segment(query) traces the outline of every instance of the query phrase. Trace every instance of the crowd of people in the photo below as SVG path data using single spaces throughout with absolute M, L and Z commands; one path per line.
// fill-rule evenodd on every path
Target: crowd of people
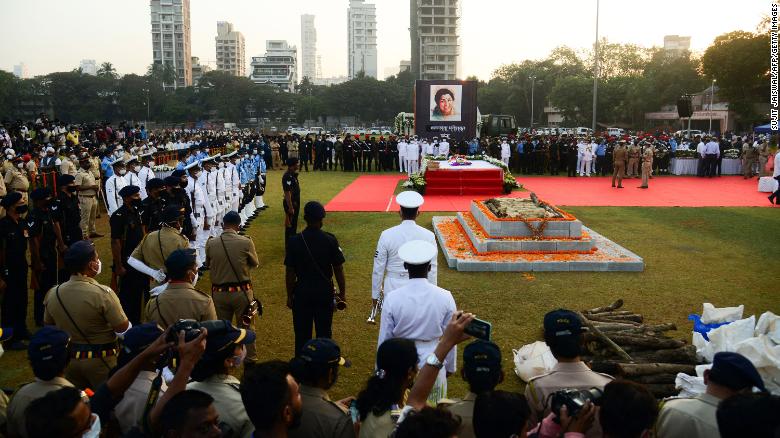
M 0 278 L 2 339 L 9 349 L 26 350 L 36 380 L 17 388 L 9 402 L 0 394 L 0 409 L 7 403 L 5 433 L 11 437 L 163 436 L 168 437 L 312 437 L 451 437 L 570 436 L 641 437 L 654 430 L 659 437 L 770 436 L 778 429 L 778 397 L 768 395 L 754 366 L 740 354 L 720 353 L 705 376 L 708 392 L 694 399 L 668 400 L 661 408 L 646 387 L 592 372 L 580 358 L 585 332 L 576 314 L 562 308 L 544 316 L 545 339 L 558 363 L 551 373 L 533 378 L 522 395 L 495 389 L 504 378 L 501 349 L 483 335 L 463 348 L 460 374 L 471 390 L 461 399 L 448 398 L 447 383 L 458 370 L 457 345 L 469 339 L 475 315 L 460 311 L 450 292 L 437 286 L 437 247 L 433 233 L 416 223 L 424 198 L 414 191 L 398 194 L 400 224 L 382 232 L 378 240 L 372 276 L 372 300 L 380 322 L 374 371 L 356 396 L 335 402 L 328 395 L 349 363 L 332 334 L 333 312 L 346 306 L 345 258 L 335 235 L 323 231 L 327 211 L 315 200 L 302 204 L 297 173 L 312 164 L 313 170 L 375 170 L 415 171 L 413 155 L 447 155 L 472 144 L 450 146 L 446 137 L 434 143 L 404 138 L 384 139 L 268 137 L 253 131 L 146 131 L 143 126 L 70 126 L 41 119 L 0 131 L 6 162 L 0 215 Z M 250 271 L 260 263 L 253 241 L 243 234 L 266 207 L 263 199 L 268 171 L 283 164 L 287 167 L 280 181 L 284 195 L 286 290 L 295 336 L 293 360 L 270 360 L 255 351 L 254 322 L 263 308 L 253 291 Z M 109 213 L 112 285 L 97 282 L 107 256 L 98 253 L 93 241 L 102 237 L 95 226 L 101 200 Z M 28 287 L 33 290 L 34 333 L 27 325 Z M 195 286 L 205 269 L 210 273 L 210 292 Z M 157 166 L 158 156 L 177 163 L 169 169 Z M 298 233 L 298 215 L 302 212 L 306 227 Z M 615 150 L 628 150 L 619 139 Z

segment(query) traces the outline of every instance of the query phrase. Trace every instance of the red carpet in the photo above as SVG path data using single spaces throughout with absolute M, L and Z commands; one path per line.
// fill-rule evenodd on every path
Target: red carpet
M 710 207 L 770 207 L 766 193 L 757 192 L 757 179 L 745 180 L 738 176 L 727 176 L 710 179 L 676 176 L 660 176 L 649 181 L 650 189 L 638 189 L 641 179 L 624 179 L 624 189 L 610 188 L 610 178 L 604 177 L 531 177 L 519 176 L 518 180 L 529 192 L 512 192 L 511 197 L 527 197 L 532 190 L 541 198 L 555 205 L 566 206 L 575 206 Z M 367 175 L 359 177 L 343 190 L 325 206 L 327 211 L 360 211 L 370 212 L 398 211 L 393 195 L 398 182 L 407 178 L 402 175 Z M 489 199 L 492 195 L 426 195 L 421 211 L 466 211 L 473 199 Z

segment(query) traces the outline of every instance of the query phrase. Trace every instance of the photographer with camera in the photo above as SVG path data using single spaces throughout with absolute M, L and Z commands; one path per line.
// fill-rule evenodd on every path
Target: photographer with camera
M 217 319 L 214 303 L 208 294 L 198 290 L 194 287 L 198 279 L 198 274 L 195 250 L 187 248 L 173 251 L 165 261 L 165 267 L 170 281 L 165 291 L 149 300 L 146 306 L 146 320 L 156 322 L 166 328 L 180 320 L 210 321 Z
M 552 353 L 558 362 L 550 372 L 530 379 L 525 389 L 525 395 L 531 409 L 531 424 L 535 425 L 551 412 L 550 399 L 552 394 L 562 390 L 589 390 L 593 388 L 601 392 L 605 385 L 614 379 L 610 375 L 592 372 L 580 358 L 580 354 L 583 343 L 583 329 L 581 320 L 576 313 L 563 309 L 558 309 L 547 313 L 544 318 L 544 338 Z M 601 436 L 601 429 L 596 422 L 586 436 L 593 437 Z M 571 416 L 577 414 L 570 411 Z
M 333 234 L 322 231 L 323 221 L 326 215 L 325 209 L 319 202 L 311 201 L 304 206 L 304 216 L 307 226 L 301 233 L 291 236 L 287 241 L 287 249 L 284 262 L 286 269 L 287 307 L 292 310 L 295 336 L 295 356 L 299 353 L 304 344 L 312 338 L 312 322 L 315 329 L 317 338 L 331 338 L 334 307 L 346 305 L 345 277 L 343 267 L 345 260 L 337 239 Z M 332 280 L 333 275 L 337 280 L 339 293 L 337 293 Z
M 234 211 L 226 212 L 222 219 L 223 231 L 221 235 L 210 238 L 206 244 L 206 265 L 210 267 L 211 291 L 218 318 L 232 322 L 235 316 L 236 326 L 248 329 L 253 329 L 255 315 L 261 310 L 259 301 L 255 299 L 249 269 L 259 267 L 259 260 L 252 239 L 238 234 L 241 222 L 239 214 Z M 258 360 L 254 343 L 248 343 L 246 347 L 246 356 L 245 365 L 253 364 Z
M 751 393 L 754 386 L 763 392 L 766 391 L 762 378 L 750 360 L 737 353 L 729 352 L 719 352 L 714 355 L 712 368 L 704 371 L 705 393 L 692 398 L 670 398 L 663 403 L 656 426 L 656 431 L 658 438 L 674 438 L 719 437 L 716 412 L 721 401 L 737 394 Z
M 214 406 L 223 425 L 223 434 L 229 428 L 234 437 L 251 437 L 254 428 L 245 410 L 240 393 L 240 381 L 230 373 L 239 368 L 247 355 L 248 346 L 254 344 L 255 338 L 255 332 L 234 327 L 226 320 L 208 322 L 209 332 L 205 351 L 202 358 L 196 365 L 192 373 L 193 382 L 187 385 L 187 390 L 198 390 L 211 396 L 214 400 Z
M 421 240 L 413 240 L 402 245 L 398 250 L 398 254 L 409 274 L 409 282 L 386 296 L 383 306 L 378 341 L 379 346 L 389 338 L 402 338 L 414 340 L 418 355 L 418 363 L 421 368 L 429 360 L 451 317 L 456 312 L 456 305 L 451 293 L 430 283 L 427 278 L 432 261 L 438 252 L 437 248 L 429 242 Z M 434 404 L 447 395 L 447 375 L 456 372 L 456 347 L 454 347 L 441 362 L 435 363 L 440 371 L 429 401 Z
M 475 340 L 466 346 L 463 351 L 463 367 L 461 371 L 461 377 L 469 384 L 469 393 L 462 399 L 450 404 L 439 404 L 462 420 L 458 432 L 458 438 L 474 438 L 473 419 L 476 399 L 478 394 L 493 391 L 497 385 L 503 381 L 504 375 L 501 364 L 502 355 L 498 346 L 494 342 L 483 340 Z
M 303 406 L 303 414 L 300 427 L 290 431 L 289 435 L 293 437 L 308 438 L 349 438 L 355 436 L 353 424 L 347 411 L 348 406 L 340 402 L 331 401 L 326 391 L 333 387 L 338 379 L 340 367 L 348 367 L 352 364 L 342 357 L 340 348 L 333 340 L 324 338 L 317 338 L 309 341 L 305 344 L 298 356 L 291 361 L 290 366 L 292 373 L 300 384 L 300 390 Z

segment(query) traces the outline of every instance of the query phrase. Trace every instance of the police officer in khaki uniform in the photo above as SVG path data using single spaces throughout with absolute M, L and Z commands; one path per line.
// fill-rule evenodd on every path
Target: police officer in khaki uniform
M 92 238 L 103 237 L 97 233 L 95 224 L 97 212 L 97 202 L 98 184 L 92 173 L 90 172 L 91 164 L 88 157 L 83 157 L 80 162 L 80 168 L 77 173 L 75 179 L 75 184 L 79 187 L 78 191 L 79 205 L 81 220 L 80 224 L 83 235 Z
M 64 376 L 77 387 L 94 389 L 107 380 L 109 370 L 116 366 L 117 338 L 125 333 L 131 326 L 121 306 L 119 300 L 110 287 L 100 284 L 93 278 L 102 272 L 102 263 L 92 243 L 88 241 L 79 241 L 70 246 L 64 257 L 65 266 L 71 274 L 70 280 L 51 289 L 44 300 L 45 309 L 44 324 L 54 325 L 70 334 L 72 338 L 71 347 L 72 357 Z
M 293 438 L 307 438 L 311 437 L 320 438 L 350 438 L 355 436 L 354 427 L 344 401 L 335 402 L 330 399 L 327 392 L 336 382 L 340 366 L 350 367 L 350 362 L 342 357 L 339 346 L 332 339 L 322 338 L 317 338 L 306 342 L 298 355 L 291 363 L 291 372 L 300 383 L 300 391 L 303 409 L 300 426 L 288 431 L 288 437 Z
M 738 353 L 728 352 L 721 352 L 714 355 L 712 369 L 704 371 L 704 381 L 706 385 L 706 393 L 690 398 L 670 398 L 665 401 L 660 410 L 656 426 L 656 437 L 664 438 L 720 437 L 716 415 L 719 403 L 723 400 L 737 394 L 750 394 L 754 386 L 762 391 L 766 391 L 763 380 L 754 366 L 748 359 Z
M 12 160 L 13 166 L 9 168 L 6 172 L 4 181 L 9 192 L 15 191 L 21 193 L 23 202 L 27 203 L 28 198 L 27 191 L 28 193 L 30 183 L 23 169 L 24 163 L 21 157 L 17 156 Z
M 240 381 L 230 373 L 241 365 L 247 354 L 247 348 L 255 342 L 255 334 L 252 330 L 239 329 L 231 325 L 227 320 L 223 320 L 224 326 L 216 331 L 210 327 L 205 352 L 193 370 L 192 377 L 194 381 L 187 385 L 187 390 L 199 390 L 212 396 L 214 400 L 214 407 L 218 412 L 223 434 L 239 438 L 251 438 L 255 429 L 246 412 L 240 393 Z M 227 434 L 226 425 L 233 434 Z
M 25 410 L 32 401 L 42 397 L 50 392 L 66 387 L 73 387 L 72 383 L 63 377 L 64 371 L 68 363 L 68 346 L 71 338 L 67 333 L 53 326 L 45 326 L 39 330 L 32 336 L 28 349 L 28 358 L 35 376 L 35 380 L 20 387 L 14 394 L 7 408 L 8 423 L 7 432 L 9 437 L 26 437 Z
M 152 278 L 155 286 L 162 284 L 166 277 L 165 270 L 165 261 L 176 250 L 189 248 L 189 240 L 181 234 L 184 219 L 185 209 L 177 204 L 166 205 L 162 215 L 162 228 L 145 235 L 141 241 L 128 258 L 128 265 Z
M 224 231 L 220 236 L 210 238 L 206 245 L 206 263 L 211 269 L 212 296 L 218 317 L 224 320 L 233 321 L 234 317 L 237 325 L 243 328 L 253 328 L 254 318 L 248 310 L 254 300 L 251 278 L 249 270 L 260 265 L 253 241 L 249 238 L 237 234 L 241 220 L 237 212 L 231 210 L 223 218 Z M 257 361 L 257 357 L 254 343 L 247 345 L 247 362 L 253 363 Z
M 585 390 L 595 387 L 602 390 L 606 384 L 613 380 L 611 376 L 591 371 L 588 367 L 580 358 L 581 347 L 584 341 L 582 336 L 583 330 L 581 321 L 575 312 L 563 309 L 559 309 L 546 314 L 544 318 L 544 333 L 545 341 L 558 362 L 550 373 L 544 374 L 530 379 L 525 390 L 525 395 L 531 409 L 530 424 L 535 424 L 545 418 L 550 412 L 547 402 L 549 395 L 559 390 L 566 389 L 574 389 Z M 585 436 L 592 437 L 601 437 L 601 428 L 597 420 Z
M 615 183 L 617 179 L 617 188 L 623 188 L 622 181 L 625 176 L 626 164 L 626 160 L 628 157 L 628 151 L 625 145 L 625 140 L 620 140 L 617 147 L 616 146 L 613 152 L 613 166 L 612 187 L 616 187 Z
M 217 317 L 213 301 L 207 293 L 197 290 L 194 286 L 197 282 L 198 274 L 195 251 L 189 248 L 174 250 L 166 259 L 165 266 L 169 280 L 167 287 L 163 292 L 148 301 L 146 307 L 146 321 L 156 322 L 162 327 L 166 328 L 181 319 L 190 319 L 198 321 L 216 320 Z
M 453 403 L 440 402 L 440 405 L 461 419 L 461 424 L 457 434 L 458 438 L 475 438 L 475 433 L 473 427 L 474 408 L 477 394 L 494 390 L 497 385 L 503 381 L 504 375 L 501 364 L 502 355 L 499 348 L 494 342 L 477 340 L 465 346 L 463 353 L 463 367 L 460 373 L 469 385 L 469 392 L 464 398 Z
M 638 168 L 641 154 L 641 150 L 639 146 L 633 143 L 628 149 L 628 162 L 627 177 L 629 178 L 638 177 Z
M 642 184 L 637 188 L 641 188 L 645 189 L 649 188 L 649 180 L 652 169 L 652 166 L 654 154 L 654 149 L 652 145 L 648 144 L 644 149 L 642 153 L 642 166 L 641 170 L 642 174 Z

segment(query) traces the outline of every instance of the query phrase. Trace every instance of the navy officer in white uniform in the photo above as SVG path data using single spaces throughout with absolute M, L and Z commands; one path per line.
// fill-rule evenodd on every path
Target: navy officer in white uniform
M 456 309 L 454 298 L 450 292 L 432 284 L 426 278 L 437 255 L 437 247 L 428 240 L 413 240 L 402 245 L 398 251 L 398 255 L 403 261 L 410 277 L 404 286 L 396 289 L 385 297 L 381 318 L 378 345 L 391 338 L 404 338 L 414 340 L 418 355 L 418 365 L 421 369 L 435 349 L 438 342 Z M 439 368 L 439 375 L 427 401 L 435 405 L 440 399 L 447 397 L 446 377 L 456 371 L 456 348 L 452 348 L 442 363 L 436 364 Z
M 431 243 L 437 252 L 436 239 L 433 232 L 421 226 L 417 225 L 415 221 L 419 214 L 419 208 L 424 202 L 422 195 L 415 191 L 405 191 L 397 195 L 396 201 L 400 206 L 399 214 L 402 220 L 400 224 L 383 231 L 380 236 L 375 254 L 372 277 L 372 303 L 375 307 L 382 293 L 386 296 L 390 292 L 406 284 L 409 278 L 403 262 L 398 253 L 400 247 L 404 244 L 413 240 L 421 240 Z M 437 285 L 437 253 L 431 261 L 431 269 L 427 276 L 428 281 L 433 285 Z

